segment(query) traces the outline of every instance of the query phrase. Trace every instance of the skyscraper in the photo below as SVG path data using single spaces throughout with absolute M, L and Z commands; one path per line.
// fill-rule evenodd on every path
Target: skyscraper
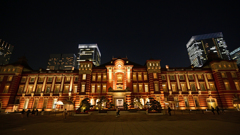
M 0 39 L 0 65 L 4 65 L 8 64 L 13 50 L 14 46 L 10 44 L 6 43 L 8 42 L 2 41 L 2 39 Z
M 228 49 L 227 51 L 227 46 L 225 41 L 224 41 L 222 32 L 217 32 L 219 33 L 213 33 L 201 35 L 192 36 L 188 43 L 186 45 L 191 65 L 194 65 L 194 67 L 202 67 L 204 63 L 208 60 L 208 56 L 207 55 L 211 52 L 215 54 L 216 54 L 217 57 L 226 60 L 231 60 L 229 53 Z
M 240 66 L 240 47 L 238 47 L 238 48 L 231 52 L 230 55 L 233 60 L 236 60 L 238 66 Z
M 75 68 L 76 64 L 76 55 L 74 54 L 50 54 L 50 57 L 48 61 L 47 70 L 71 70 Z
M 101 63 L 101 54 L 97 44 L 79 44 L 78 48 L 79 50 L 79 54 L 78 61 L 85 61 L 87 60 L 92 61 L 95 66 L 99 66 Z

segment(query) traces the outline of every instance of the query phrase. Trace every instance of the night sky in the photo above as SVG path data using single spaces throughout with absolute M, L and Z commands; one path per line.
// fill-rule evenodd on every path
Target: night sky
M 97 43 L 102 55 L 102 64 L 110 61 L 112 57 L 127 57 L 132 61 L 143 65 L 148 58 L 161 59 L 161 65 L 163 68 L 166 64 L 172 67 L 188 67 L 190 63 L 186 49 L 186 45 L 190 38 L 195 35 L 219 32 L 223 32 L 224 38 L 228 46 L 229 52 L 240 46 L 239 42 L 240 36 L 240 10 L 238 1 L 215 1 L 211 0 L 205 1 L 173 1 L 147 0 L 143 1 L 137 0 L 129 2 L 121 0 L 101 1 L 103 0 L 93 1 L 89 0 L 75 1 L 39 1 L 35 0 L 29 1 L 21 0 L 1 0 L 0 5 L 0 38 L 14 46 L 13 53 L 10 62 L 15 62 L 20 56 L 26 55 L 29 64 L 33 69 L 46 68 L 49 54 L 60 53 L 78 53 L 78 44 L 91 43 Z

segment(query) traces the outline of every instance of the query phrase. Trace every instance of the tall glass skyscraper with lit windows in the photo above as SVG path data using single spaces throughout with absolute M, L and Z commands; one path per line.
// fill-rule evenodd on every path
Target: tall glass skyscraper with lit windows
M 208 55 L 210 52 L 216 55 L 218 58 L 226 60 L 231 60 L 231 58 L 228 50 L 227 49 L 227 45 L 224 39 L 223 40 L 223 36 L 222 32 L 217 32 L 219 33 L 213 33 L 201 35 L 192 36 L 188 43 L 186 45 L 191 65 L 194 65 L 194 67 L 202 67 L 204 64 L 208 59 Z
M 97 44 L 79 44 L 78 48 L 79 50 L 79 56 L 77 61 L 85 61 L 87 60 L 92 61 L 95 66 L 99 66 L 101 63 L 101 54 Z

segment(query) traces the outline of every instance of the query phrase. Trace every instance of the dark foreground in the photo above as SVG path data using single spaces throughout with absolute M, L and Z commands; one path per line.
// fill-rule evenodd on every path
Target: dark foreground
M 43 116 L 32 116 L 21 118 L 21 114 L 0 114 L 0 135 L 10 134 L 14 134 L 19 135 L 23 134 L 28 135 L 28 134 L 35 135 L 41 134 L 42 135 L 51 134 L 66 135 L 70 134 L 83 135 L 143 135 L 171 134 L 173 135 L 180 134 L 199 134 L 224 135 L 228 134 L 235 135 L 240 134 L 240 112 L 228 112 L 218 115 L 213 115 L 212 113 L 198 114 L 177 114 L 170 116 L 166 115 L 160 116 L 149 116 L 144 114 L 132 115 L 122 115 L 116 118 L 115 116 L 111 115 L 93 115 L 81 117 L 68 116 L 67 119 L 63 119 L 62 114 L 52 115 L 47 114 Z

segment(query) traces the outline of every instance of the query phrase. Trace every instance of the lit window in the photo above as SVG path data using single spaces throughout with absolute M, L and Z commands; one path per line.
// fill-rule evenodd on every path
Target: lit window
M 239 82 L 235 81 L 235 85 L 237 90 L 240 90 Z
M 18 93 L 23 93 L 24 91 L 23 90 L 24 86 L 20 85 L 22 86 L 19 86 Z
M 92 81 L 96 81 L 96 75 L 93 75 L 92 77 Z
M 139 84 L 139 92 L 143 92 L 143 85 L 141 84 Z
M 231 72 L 232 78 L 237 78 L 236 72 Z
M 186 84 L 185 83 L 181 83 L 182 92 L 183 91 L 187 91 Z
M 193 75 L 189 75 L 189 80 L 193 80 Z
M 92 85 L 92 87 L 91 92 L 94 93 L 95 93 L 95 85 Z
M 180 80 L 184 80 L 184 76 L 183 75 L 179 75 Z
M 38 82 L 43 82 L 43 77 L 39 77 Z
M 117 77 L 117 83 L 122 83 L 122 74 L 118 74 Z
M 10 85 L 11 84 L 6 84 L 4 88 L 3 93 L 8 93 L 8 92 Z
M 227 77 L 225 72 L 222 72 L 221 74 L 222 78 L 226 78 Z
M 174 75 L 170 75 L 170 80 L 175 80 L 175 76 Z
M 42 85 L 37 85 L 36 93 L 41 93 L 42 87 Z
M 172 84 L 172 90 L 173 92 L 177 91 L 177 89 L 176 84 Z
M 202 74 L 198 74 L 198 79 L 200 80 L 204 79 L 203 78 Z
M 48 77 L 48 82 L 52 82 L 52 77 Z
M 225 81 L 224 83 L 226 90 L 230 90 L 230 87 L 229 82 Z
M 81 92 L 85 92 L 85 84 L 82 84 L 81 87 Z
M 154 83 L 154 85 L 155 91 L 159 91 L 159 88 L 158 83 Z
M 134 92 L 138 92 L 137 87 L 137 85 L 135 84 L 133 84 L 133 90 Z
M 26 77 L 23 77 L 21 80 L 21 82 L 25 82 L 26 81 Z
M 56 82 L 61 82 L 61 77 L 57 77 Z
M 97 85 L 97 89 L 96 93 L 100 93 L 101 91 L 101 85 L 99 84 Z
M 101 74 L 98 74 L 98 76 L 97 81 L 101 81 Z
M 13 76 L 9 76 L 7 81 L 12 81 Z
M 133 81 L 134 81 L 138 80 L 136 78 L 136 73 L 133 73 Z
M 31 85 L 29 85 L 28 88 L 27 93 L 30 94 L 31 94 L 33 90 L 33 86 Z
M 212 75 L 211 74 L 207 74 L 207 77 L 208 79 L 212 79 Z
M 0 81 L 4 80 L 3 79 L 3 76 L 0 76 Z
M 162 80 L 166 80 L 166 79 L 165 75 L 162 75 Z
M 153 78 L 156 79 L 157 79 L 157 73 L 153 73 Z
M 196 87 L 195 83 L 191 83 L 190 87 L 191 85 L 191 90 L 194 91 L 196 91 Z
M 49 85 L 47 85 L 46 88 L 45 92 L 48 93 L 50 93 L 51 86 Z
M 60 89 L 60 86 L 59 85 L 55 85 L 55 88 L 54 93 L 59 93 Z
M 82 80 L 86 80 L 86 74 L 83 74 L 82 76 Z
M 209 82 L 210 88 L 211 91 L 215 91 L 216 90 L 214 82 Z
M 204 83 L 200 83 L 200 86 L 202 91 L 206 91 L 206 88 Z
M 76 93 L 77 93 L 77 85 L 74 85 L 74 87 L 73 92 Z
M 148 92 L 148 84 L 145 84 L 145 92 Z
M 65 84 L 64 88 L 64 92 L 62 93 L 68 93 L 69 91 L 69 86 L 68 85 L 66 86 Z
M 64 81 L 69 82 L 70 81 L 70 77 L 66 77 L 66 80 Z
M 147 73 L 144 73 L 144 80 L 148 80 Z
M 106 93 L 106 84 L 103 84 L 102 87 L 102 93 Z
M 142 81 L 142 77 L 141 73 L 138 73 L 138 80 L 141 81 Z
M 106 74 L 103 74 L 103 81 L 106 81 Z
M 13 67 L 12 72 L 15 72 L 15 68 L 14 69 Z
M 163 91 L 167 92 L 167 86 L 165 82 L 163 85 L 162 83 Z
M 34 82 L 35 78 L 31 77 L 30 82 Z

